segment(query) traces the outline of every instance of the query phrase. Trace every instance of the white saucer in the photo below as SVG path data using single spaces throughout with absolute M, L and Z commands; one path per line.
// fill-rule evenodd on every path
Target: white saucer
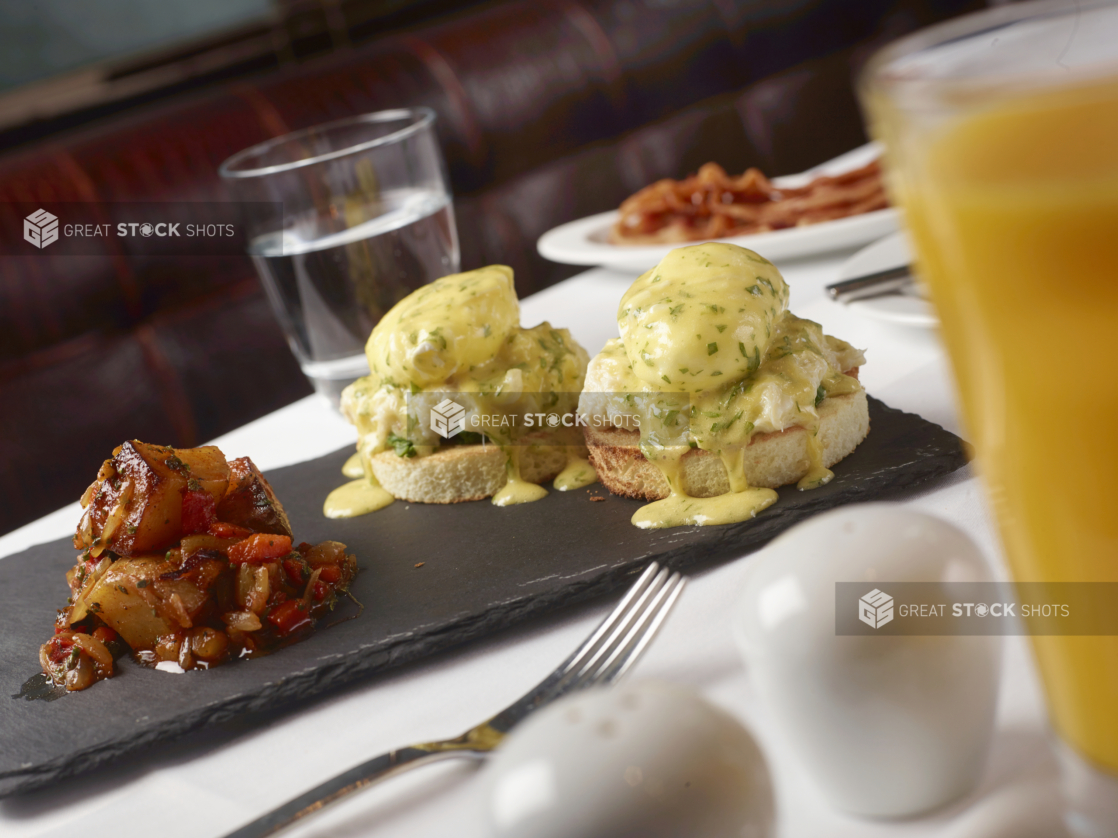
M 537 242 L 538 252 L 548 260 L 566 264 L 602 266 L 628 271 L 644 272 L 659 262 L 671 250 L 688 242 L 645 246 L 615 245 L 608 241 L 609 230 L 618 218 L 618 210 L 613 210 L 564 224 L 544 234 Z M 893 207 L 882 210 L 816 224 L 763 233 L 719 239 L 749 248 L 771 260 L 790 259 L 854 246 L 876 240 L 898 229 L 898 213 Z M 799 186 L 822 174 L 832 175 L 866 165 L 880 154 L 880 148 L 872 142 L 800 174 L 772 179 L 776 186 Z
M 908 287 L 905 292 L 846 303 L 838 303 L 861 315 L 882 321 L 920 328 L 936 328 L 939 323 L 935 310 L 914 285 Z M 904 232 L 896 232 L 864 248 L 849 259 L 842 267 L 837 282 L 910 264 L 912 260 L 911 253 Z

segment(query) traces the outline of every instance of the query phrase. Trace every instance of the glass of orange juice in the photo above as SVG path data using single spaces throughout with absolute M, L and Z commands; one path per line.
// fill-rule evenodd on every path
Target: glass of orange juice
M 893 43 L 873 57 L 863 76 L 860 93 L 872 134 L 885 143 L 889 187 L 902 212 L 917 255 L 917 271 L 931 289 L 952 363 L 966 425 L 977 449 L 979 469 L 997 518 L 1004 551 L 1016 582 L 1118 582 L 1118 0 L 1010 4 L 947 22 Z M 1067 825 L 1077 835 L 1118 836 L 1118 636 L 1032 636 L 1063 767 Z

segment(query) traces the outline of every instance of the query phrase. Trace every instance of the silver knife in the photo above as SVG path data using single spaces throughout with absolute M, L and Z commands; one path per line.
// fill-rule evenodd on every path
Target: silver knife
M 849 279 L 826 286 L 826 290 L 832 299 L 838 302 L 847 303 L 862 299 L 899 293 L 915 282 L 910 265 L 904 265 L 898 267 Z

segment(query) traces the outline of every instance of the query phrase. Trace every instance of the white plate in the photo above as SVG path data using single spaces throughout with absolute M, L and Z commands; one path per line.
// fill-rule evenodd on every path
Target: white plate
M 686 243 L 677 243 L 645 246 L 615 245 L 608 241 L 609 230 L 618 218 L 618 211 L 614 210 L 564 224 L 544 234 L 536 243 L 540 255 L 552 261 L 566 264 L 602 266 L 624 270 L 644 272 L 655 265 L 671 250 Z M 771 260 L 794 258 L 858 245 L 876 240 L 898 229 L 898 215 L 895 209 L 889 208 L 832 221 L 764 233 L 719 239 L 749 248 Z M 870 143 L 797 175 L 773 178 L 776 186 L 801 186 L 819 175 L 833 175 L 863 166 L 881 154 L 879 146 Z
M 938 326 L 938 319 L 933 307 L 919 292 L 915 286 L 909 286 L 906 292 L 840 304 L 859 314 L 878 320 L 914 327 L 931 328 Z M 842 267 L 836 282 L 911 264 L 911 253 L 904 233 L 896 232 L 866 247 L 850 258 Z

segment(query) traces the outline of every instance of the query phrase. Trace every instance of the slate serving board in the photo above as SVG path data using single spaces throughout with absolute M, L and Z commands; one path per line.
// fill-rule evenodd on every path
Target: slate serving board
M 640 502 L 609 496 L 605 502 L 590 502 L 591 494 L 606 495 L 601 485 L 568 493 L 553 492 L 540 502 L 501 509 L 485 501 L 438 507 L 398 502 L 375 514 L 336 522 L 320 515 L 324 496 L 344 480 L 339 471 L 350 449 L 267 474 L 288 511 L 298 541 L 341 540 L 357 555 L 361 569 L 352 590 L 366 608 L 358 618 L 331 627 L 270 656 L 177 676 L 150 670 L 122 657 L 115 678 L 51 702 L 18 698 L 21 685 L 38 670 L 38 646 L 51 636 L 55 611 L 68 596 L 64 575 L 76 555 L 67 538 L 0 560 L 0 797 L 22 792 L 98 766 L 115 757 L 236 716 L 275 710 L 366 676 L 497 631 L 539 613 L 624 587 L 652 558 L 681 571 L 742 556 L 808 516 L 841 504 L 875 499 L 959 469 L 966 461 L 962 441 L 942 428 L 870 398 L 871 433 L 858 449 L 836 467 L 833 482 L 809 493 L 782 488 L 779 502 L 751 522 L 721 527 L 639 530 L 629 520 Z

